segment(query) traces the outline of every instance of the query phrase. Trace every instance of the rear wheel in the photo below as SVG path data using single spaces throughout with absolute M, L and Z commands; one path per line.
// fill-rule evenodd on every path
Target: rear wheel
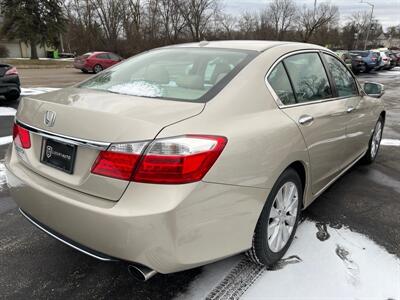
M 254 234 L 252 248 L 246 252 L 246 255 L 254 262 L 260 265 L 264 265 L 268 267 L 272 266 L 280 260 L 286 252 L 290 245 L 294 237 L 298 224 L 303 196 L 303 191 L 300 177 L 295 170 L 289 168 L 279 177 L 269 195 L 259 219 Z
M 103 67 L 101 65 L 97 64 L 93 67 L 94 74 L 95 73 L 96 74 L 102 71 L 103 69 Z
M 377 122 L 370 140 L 368 149 L 366 153 L 362 159 L 362 163 L 363 162 L 367 164 L 371 164 L 374 161 L 377 156 L 379 150 L 382 137 L 383 129 L 384 124 L 382 116 L 380 116 L 378 121 Z
M 82 69 L 80 70 L 84 73 L 88 73 L 88 70 L 84 69 Z

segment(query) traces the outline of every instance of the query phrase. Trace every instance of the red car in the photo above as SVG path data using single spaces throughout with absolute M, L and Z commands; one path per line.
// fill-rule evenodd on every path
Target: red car
M 116 54 L 109 52 L 91 52 L 75 58 L 74 63 L 75 68 L 80 70 L 85 73 L 92 72 L 97 73 L 118 63 L 124 59 Z

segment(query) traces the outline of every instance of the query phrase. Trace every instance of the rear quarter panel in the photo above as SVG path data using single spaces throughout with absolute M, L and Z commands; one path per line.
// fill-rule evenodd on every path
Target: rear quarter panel
M 159 134 L 158 138 L 187 134 L 200 134 L 221 135 L 228 138 L 228 143 L 216 163 L 206 175 L 203 180 L 209 182 L 267 189 L 272 188 L 280 174 L 294 161 L 302 161 L 308 174 L 308 152 L 303 138 L 296 124 L 279 109 L 267 88 L 265 82 L 265 75 L 272 64 L 287 50 L 299 50 L 298 47 L 288 45 L 271 49 L 259 55 L 247 66 L 213 99 L 207 103 L 204 111 L 198 116 L 167 127 Z

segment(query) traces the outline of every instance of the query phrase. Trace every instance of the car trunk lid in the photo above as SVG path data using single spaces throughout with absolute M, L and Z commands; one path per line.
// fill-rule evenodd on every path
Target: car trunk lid
M 116 201 L 121 197 L 129 182 L 92 174 L 91 169 L 101 149 L 111 143 L 118 143 L 151 140 L 166 126 L 201 113 L 204 107 L 202 103 L 183 102 L 154 99 L 122 95 L 99 91 L 73 87 L 21 100 L 16 120 L 31 131 L 32 147 L 24 150 L 23 160 L 25 165 L 41 175 L 68 187 L 93 195 Z M 44 144 L 46 139 L 71 145 L 76 148 L 75 160 L 72 175 L 41 162 L 46 154 L 46 144 Z M 46 125 L 46 115 L 49 111 L 55 118 L 54 123 Z

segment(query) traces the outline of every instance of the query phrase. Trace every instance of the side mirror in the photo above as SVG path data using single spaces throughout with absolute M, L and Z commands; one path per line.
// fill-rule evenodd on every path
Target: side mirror
M 371 97 L 380 98 L 384 93 L 384 85 L 378 83 L 366 82 L 364 85 L 363 89 L 366 94 Z

